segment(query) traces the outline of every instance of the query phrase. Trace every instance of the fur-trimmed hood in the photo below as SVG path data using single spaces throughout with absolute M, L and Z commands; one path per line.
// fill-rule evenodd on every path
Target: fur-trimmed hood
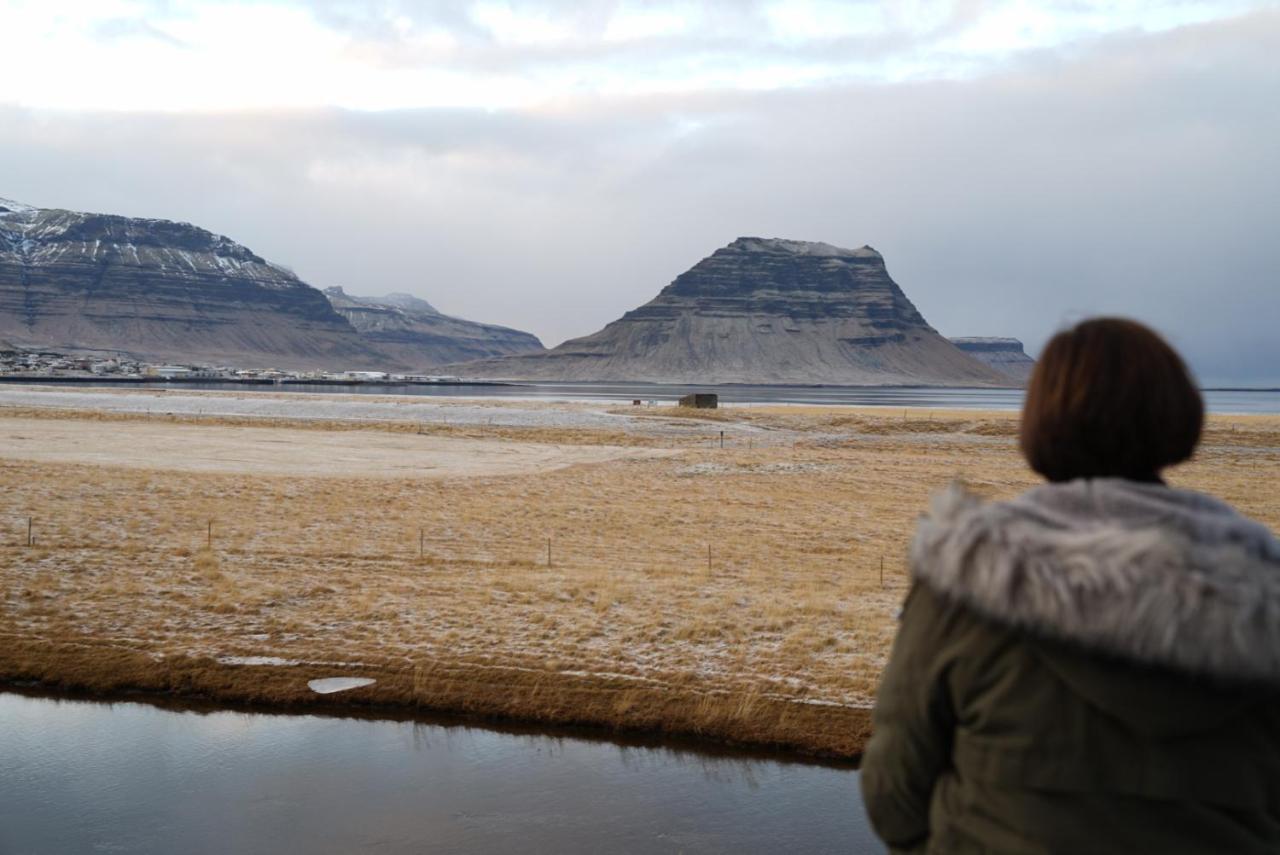
M 935 496 L 913 539 L 910 555 L 913 576 L 939 594 L 997 622 L 1129 660 L 1224 679 L 1280 683 L 1280 542 L 1267 527 L 1242 516 L 1224 503 L 1199 493 L 1118 479 L 1094 479 L 1039 486 L 1008 502 L 987 503 L 955 484 Z

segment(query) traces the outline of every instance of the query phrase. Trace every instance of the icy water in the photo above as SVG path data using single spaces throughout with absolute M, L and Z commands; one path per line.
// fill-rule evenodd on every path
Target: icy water
M 137 703 L 98 703 L 0 693 L 0 853 L 15 855 L 94 853 L 529 853 L 880 852 L 861 809 L 856 770 L 705 753 L 680 748 L 627 746 L 605 741 L 503 732 L 478 727 L 299 715 L 174 711 Z
M 722 402 L 732 404 L 793 404 L 1015 410 L 1021 408 L 1024 392 L 1020 389 L 918 387 L 869 387 L 728 385 L 693 386 L 639 383 L 548 383 L 497 385 L 476 385 L 458 384 L 420 385 L 375 383 L 354 385 L 320 384 L 250 385 L 211 382 L 173 383 L 96 383 L 92 385 L 116 385 L 140 388 L 197 389 L 344 394 L 404 395 L 438 397 L 495 398 L 578 401 L 654 401 L 668 404 L 692 392 L 717 392 Z M 1210 389 L 1203 392 L 1211 413 L 1280 414 L 1280 389 Z

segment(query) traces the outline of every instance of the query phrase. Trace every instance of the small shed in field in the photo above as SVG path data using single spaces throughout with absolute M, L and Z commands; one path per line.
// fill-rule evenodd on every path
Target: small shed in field
M 716 409 L 718 406 L 718 395 L 713 393 L 694 393 L 682 397 L 679 401 L 679 406 L 703 409 Z

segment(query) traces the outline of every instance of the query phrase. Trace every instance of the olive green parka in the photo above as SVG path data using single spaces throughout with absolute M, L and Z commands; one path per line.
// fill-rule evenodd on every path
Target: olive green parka
M 863 759 L 860 786 L 873 827 L 894 853 L 1280 853 L 1280 544 L 1269 530 L 1208 497 L 1155 484 L 1101 479 L 1039 487 L 1010 502 L 986 504 L 956 487 L 937 496 L 912 545 L 913 584 L 877 698 L 873 734 Z

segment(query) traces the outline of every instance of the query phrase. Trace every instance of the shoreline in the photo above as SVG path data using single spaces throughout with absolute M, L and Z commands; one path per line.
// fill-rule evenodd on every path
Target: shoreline
M 698 736 L 652 730 L 628 730 L 589 725 L 574 725 L 410 707 L 345 704 L 337 701 L 292 705 L 273 705 L 269 703 L 221 701 L 199 697 L 130 689 L 96 692 L 29 681 L 0 680 L 0 694 L 58 702 L 106 705 L 137 704 L 165 711 L 203 715 L 226 712 L 268 716 L 304 716 L 372 722 L 405 722 L 452 729 L 477 729 L 503 735 L 538 737 L 615 745 L 623 749 L 634 748 L 717 759 L 764 761 L 781 765 L 795 765 L 857 771 L 861 759 L 811 754 L 764 746 L 726 742 Z
M 437 381 L 405 380 L 367 380 L 288 378 L 231 378 L 139 377 L 133 376 L 109 377 L 90 375 L 52 375 L 48 376 L 0 374 L 0 382 L 31 386 L 52 385 L 58 386 L 82 384 L 92 387 L 107 386 L 161 388 L 172 386 L 183 387 L 216 385 L 253 387 L 312 386 L 352 387 L 359 386 L 384 387 L 517 387 L 524 385 L 516 382 L 477 380 Z
M 93 651 L 93 644 L 45 647 L 14 639 L 0 655 L 0 689 L 49 697 L 99 702 L 136 701 L 172 706 L 282 714 L 322 714 L 388 720 L 434 717 L 495 729 L 632 742 L 660 747 L 683 747 L 704 752 L 724 752 L 827 765 L 856 766 L 870 731 L 870 708 L 811 705 L 762 697 L 752 692 L 718 694 L 637 688 L 625 681 L 605 681 L 553 672 L 531 673 L 522 669 L 435 663 L 430 667 L 339 668 L 305 663 L 294 665 L 229 665 L 208 658 L 184 657 L 160 660 L 115 649 Z M 375 684 L 342 692 L 340 697 L 317 694 L 306 687 L 307 680 L 344 675 L 374 678 Z M 815 731 L 825 733 L 827 738 L 814 739 Z
M 244 401 L 278 398 L 300 404 L 299 398 L 397 401 L 407 406 L 466 404 L 493 407 L 507 404 L 580 405 L 625 407 L 640 400 L 639 411 L 672 405 L 686 392 L 709 391 L 720 394 L 721 410 L 733 409 L 825 407 L 852 410 L 937 412 L 958 411 L 977 415 L 993 412 L 1019 413 L 1022 405 L 1022 389 L 1006 387 L 820 386 L 729 384 L 685 385 L 642 383 L 512 383 L 496 381 L 426 382 L 374 381 L 288 381 L 282 384 L 267 380 L 213 381 L 206 379 L 159 380 L 144 378 L 120 380 L 73 377 L 47 378 L 0 376 L 0 396 L 29 395 L 116 395 L 239 398 Z M 1280 415 L 1280 388 L 1205 387 L 1200 390 L 1205 397 L 1208 414 L 1221 417 Z
M 673 388 L 693 390 L 712 388 L 753 390 L 786 389 L 820 390 L 963 391 L 1022 390 L 1026 386 L 1017 384 L 980 386 L 966 385 L 896 384 L 762 383 L 694 383 L 634 380 L 539 380 L 512 378 L 501 379 L 413 380 L 367 380 L 351 379 L 164 377 L 81 375 L 38 375 L 0 374 L 0 383 L 40 386 L 82 383 L 93 387 L 107 385 L 205 386 L 214 385 L 241 386 L 306 386 L 441 387 L 474 386 L 520 387 L 529 386 L 558 387 L 626 387 Z M 1280 393 L 1280 386 L 1211 385 L 1198 387 L 1199 392 Z

